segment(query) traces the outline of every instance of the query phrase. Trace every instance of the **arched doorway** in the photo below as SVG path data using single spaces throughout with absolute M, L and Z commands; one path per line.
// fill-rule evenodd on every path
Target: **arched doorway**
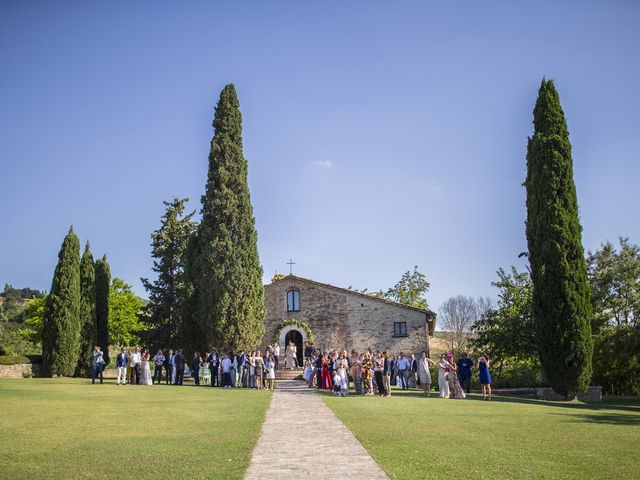
M 295 329 L 291 329 L 286 333 L 284 341 L 285 351 L 287 346 L 292 342 L 296 347 L 296 354 L 298 368 L 303 366 L 303 354 L 304 356 L 303 347 L 303 337 L 301 332 Z

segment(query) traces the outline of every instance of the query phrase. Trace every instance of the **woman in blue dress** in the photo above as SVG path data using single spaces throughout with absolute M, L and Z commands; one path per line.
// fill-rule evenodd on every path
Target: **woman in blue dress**
M 483 400 L 491 400 L 491 377 L 489 369 L 489 360 L 486 355 L 482 354 L 478 359 L 479 380 L 482 388 Z

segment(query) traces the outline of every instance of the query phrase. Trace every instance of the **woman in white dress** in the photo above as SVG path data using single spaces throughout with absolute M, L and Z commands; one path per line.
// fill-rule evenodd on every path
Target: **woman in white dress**
M 348 361 L 347 361 L 344 353 L 341 353 L 336 363 L 336 370 L 337 374 L 340 378 L 341 382 L 341 389 L 340 391 L 343 396 L 346 396 L 348 393 L 348 376 L 347 372 L 348 368 Z
M 285 360 L 285 368 L 290 369 L 290 370 L 294 368 L 295 364 L 294 358 L 295 354 L 295 346 L 291 343 L 286 347 Z
M 149 361 L 150 356 L 148 350 L 144 348 L 142 356 L 141 368 L 140 385 L 152 385 L 153 383 L 151 374 L 150 370 Z
M 446 354 L 442 354 L 438 366 L 438 382 L 440 394 L 439 394 L 441 398 L 449 398 L 450 394 L 449 389 L 449 385 L 447 381 L 447 374 L 450 368 L 450 365 L 446 358 Z
M 421 357 L 417 362 L 417 370 L 418 378 L 420 385 L 423 390 L 425 396 L 430 396 L 431 384 L 432 382 L 430 370 L 430 366 L 436 365 L 434 361 L 427 357 L 426 351 L 422 351 Z

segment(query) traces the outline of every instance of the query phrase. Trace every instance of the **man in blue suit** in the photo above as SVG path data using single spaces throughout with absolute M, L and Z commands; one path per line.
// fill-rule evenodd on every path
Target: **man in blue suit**
M 186 360 L 182 353 L 182 349 L 177 349 L 175 356 L 175 367 L 176 371 L 175 380 L 175 385 L 183 385 L 184 369 Z
M 123 346 L 118 354 L 116 359 L 117 377 L 117 384 L 120 384 L 121 379 L 123 384 L 126 384 L 126 372 L 128 364 L 128 359 Z

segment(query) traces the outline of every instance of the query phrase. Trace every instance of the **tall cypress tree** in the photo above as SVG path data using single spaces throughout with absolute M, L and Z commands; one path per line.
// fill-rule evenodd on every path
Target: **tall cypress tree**
M 80 304 L 80 315 L 81 333 L 80 350 L 78 364 L 76 368 L 76 375 L 84 375 L 88 373 L 91 367 L 93 346 L 96 345 L 97 336 L 95 302 L 95 270 L 94 259 L 90 249 L 90 243 L 87 241 L 80 263 L 80 289 L 81 293 Z
M 191 297 L 193 303 L 187 309 L 192 317 L 185 329 L 194 347 L 202 349 L 212 345 L 225 349 L 253 348 L 260 342 L 264 332 L 264 291 L 262 281 L 262 272 L 257 249 L 257 235 L 247 180 L 247 162 L 243 155 L 241 116 L 235 87 L 230 83 L 222 91 L 217 105 L 213 122 L 214 134 L 211 144 L 206 192 L 202 199 L 202 220 L 190 245 L 187 266 L 192 284 Z
M 591 306 L 589 285 L 581 238 L 577 198 L 573 175 L 573 165 L 568 130 L 558 94 L 552 81 L 543 78 L 534 110 L 534 134 L 528 140 L 526 189 L 527 193 L 527 217 L 526 228 L 533 285 L 533 313 L 538 336 L 540 359 L 546 379 L 555 391 L 570 399 L 588 387 L 592 372 Z
M 144 308 L 147 315 L 145 322 L 152 326 L 144 335 L 145 341 L 153 347 L 177 347 L 177 339 L 180 327 L 181 308 L 185 292 L 184 265 L 187 245 L 196 228 L 196 224 L 192 219 L 195 211 L 185 215 L 184 211 L 187 200 L 175 198 L 170 202 L 164 202 L 166 208 L 161 227 L 152 233 L 152 255 L 155 259 L 153 269 L 158 275 L 157 279 L 152 282 L 145 278 L 140 279 L 149 294 L 149 302 Z
M 97 343 L 103 351 L 105 363 L 108 364 L 109 360 L 108 354 L 109 340 L 108 330 L 109 320 L 109 303 L 111 278 L 110 273 L 110 268 L 105 255 L 95 262 L 95 294 L 96 316 L 96 333 Z
M 46 302 L 43 329 L 43 360 L 45 371 L 52 375 L 73 375 L 77 363 L 80 344 L 80 319 L 79 315 L 80 299 L 80 249 L 79 240 L 71 227 L 63 242 L 60 250 L 57 264 L 52 282 L 51 290 Z

